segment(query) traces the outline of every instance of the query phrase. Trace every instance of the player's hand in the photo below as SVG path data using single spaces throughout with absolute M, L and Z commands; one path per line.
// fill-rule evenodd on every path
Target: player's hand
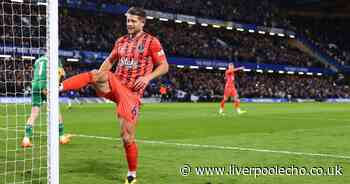
M 145 88 L 149 83 L 151 79 L 147 76 L 142 76 L 144 77 L 139 77 L 136 81 L 134 87 L 137 91 L 138 90 Z

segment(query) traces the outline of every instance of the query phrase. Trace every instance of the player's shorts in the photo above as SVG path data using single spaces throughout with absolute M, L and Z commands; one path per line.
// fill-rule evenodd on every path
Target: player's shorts
M 109 93 L 105 93 L 97 91 L 97 95 L 103 97 L 112 101 L 116 103 L 116 113 L 119 118 L 124 118 L 127 122 L 132 123 L 136 123 L 137 119 L 138 119 L 140 106 L 141 102 L 140 97 L 134 93 L 128 88 L 124 86 L 116 76 L 111 72 L 109 72 L 108 75 L 108 80 L 111 90 Z
M 225 88 L 224 95 L 226 97 L 234 97 L 238 96 L 238 95 L 237 91 L 235 87 L 227 87 L 229 88 Z
M 32 81 L 32 98 L 31 103 L 32 101 L 32 106 L 39 107 L 47 100 L 47 96 L 42 92 L 47 88 L 46 82 L 34 81 Z

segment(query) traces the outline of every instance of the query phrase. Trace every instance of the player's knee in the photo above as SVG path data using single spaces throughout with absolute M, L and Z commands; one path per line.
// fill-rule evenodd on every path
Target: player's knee
M 39 114 L 39 112 L 33 111 L 32 112 L 28 120 L 29 122 L 33 122 L 38 118 Z
M 99 70 L 93 69 L 95 70 L 91 70 L 90 72 L 93 77 L 95 77 L 97 75 L 98 71 Z
M 59 123 L 63 123 L 64 119 L 63 120 L 63 116 L 60 115 L 59 118 Z
M 125 136 L 126 136 L 125 133 L 126 135 L 125 131 L 121 130 L 120 135 L 120 136 L 122 139 L 123 141 Z
M 135 142 L 135 138 L 132 136 L 126 133 L 124 133 L 123 132 L 122 137 L 123 142 L 125 145 L 134 143 Z
M 121 130 L 120 134 L 121 140 L 122 138 L 123 143 L 127 142 L 128 138 L 129 140 L 129 135 L 125 130 Z
M 33 117 L 37 117 L 38 116 L 40 111 L 40 107 L 38 106 L 36 106 L 32 108 L 31 115 Z
M 107 81 L 108 77 L 108 72 L 104 71 L 93 70 L 90 72 L 92 76 L 94 82 L 103 82 Z

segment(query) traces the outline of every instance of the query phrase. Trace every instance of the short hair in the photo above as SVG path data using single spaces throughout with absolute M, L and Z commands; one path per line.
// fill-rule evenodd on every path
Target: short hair
M 146 12 L 143 8 L 135 7 L 131 7 L 131 9 L 130 7 L 126 13 L 126 15 L 133 15 L 138 16 L 142 18 L 146 18 Z

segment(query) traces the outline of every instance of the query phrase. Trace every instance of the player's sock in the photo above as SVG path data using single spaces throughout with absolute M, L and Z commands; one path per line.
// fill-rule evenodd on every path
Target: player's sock
M 25 137 L 29 137 L 28 138 L 32 137 L 33 131 L 33 126 L 30 124 L 26 124 L 25 129 Z
M 63 123 L 59 123 L 59 137 L 62 137 L 64 134 L 64 124 Z
M 127 161 L 128 163 L 128 167 L 129 171 L 128 174 L 135 174 L 134 178 L 135 176 L 136 178 L 137 161 L 138 153 L 137 144 L 135 143 L 129 143 L 131 144 L 126 144 L 124 145 L 126 156 Z
M 225 105 L 225 100 L 223 99 L 220 104 L 221 109 L 223 110 Z
M 92 74 L 90 72 L 86 72 L 74 76 L 65 80 L 64 80 L 62 84 L 63 84 L 62 89 L 63 91 L 72 90 L 77 90 L 83 87 L 84 87 L 89 84 L 92 80 Z
M 240 109 L 240 101 L 239 100 L 235 100 L 234 103 L 235 108 L 237 112 L 238 112 L 242 111 Z
M 136 178 L 136 171 L 128 171 L 127 176 L 131 176 L 135 178 Z

